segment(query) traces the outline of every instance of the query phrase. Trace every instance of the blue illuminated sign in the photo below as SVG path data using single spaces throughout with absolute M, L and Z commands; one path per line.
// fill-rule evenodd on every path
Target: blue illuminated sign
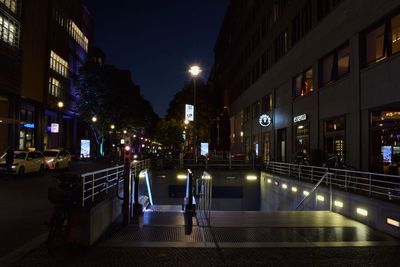
M 34 129 L 35 127 L 36 126 L 32 123 L 26 123 L 28 124 L 23 124 L 24 127 L 30 129 Z

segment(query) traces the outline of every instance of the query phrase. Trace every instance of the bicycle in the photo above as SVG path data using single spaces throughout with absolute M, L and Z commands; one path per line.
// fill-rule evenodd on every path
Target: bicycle
M 48 190 L 48 200 L 54 204 L 54 210 L 48 224 L 49 231 L 46 246 L 51 255 L 55 249 L 63 247 L 69 243 L 70 223 L 70 214 L 72 209 L 79 203 L 80 189 L 78 180 L 76 175 L 72 175 L 63 173 L 56 177 L 58 183 L 57 187 L 50 187 Z

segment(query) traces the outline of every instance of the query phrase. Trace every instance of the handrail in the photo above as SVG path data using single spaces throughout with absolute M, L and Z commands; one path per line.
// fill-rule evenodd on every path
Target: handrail
M 323 175 L 323 176 L 318 182 L 318 183 L 314 185 L 314 186 L 308 195 L 305 196 L 300 202 L 297 206 L 295 210 L 299 210 L 298 209 L 303 203 L 306 199 L 310 197 L 311 193 L 312 195 L 316 189 L 317 189 L 324 179 L 328 179 L 327 178 L 328 175 L 332 175 L 331 173 L 327 172 Z M 332 196 L 332 189 L 330 186 L 330 193 Z M 331 182 L 328 183 L 331 185 Z M 331 199 L 332 201 L 332 198 Z
M 198 192 L 197 193 L 199 197 L 198 204 L 198 211 L 199 216 L 198 221 L 200 222 L 199 225 L 203 227 L 202 222 L 205 220 L 207 224 L 206 226 L 210 226 L 211 215 L 212 203 L 212 177 L 208 172 L 204 171 L 201 178 L 196 180 L 198 186 L 198 184 L 199 180 L 201 184 L 200 187 L 200 191 Z
M 110 194 L 110 191 L 118 190 L 118 185 L 123 182 L 122 178 L 124 170 L 124 165 L 118 165 L 118 166 L 81 174 L 81 192 L 82 190 L 81 206 L 85 208 L 87 201 L 92 203 L 100 199 L 106 195 Z M 149 167 L 150 160 L 142 160 L 144 161 L 133 162 L 131 165 L 131 171 L 136 172 Z
M 384 198 L 391 200 L 400 200 L 400 176 L 362 171 L 347 169 L 330 168 L 308 165 L 301 165 L 289 163 L 267 161 L 264 164 L 264 170 L 271 173 L 303 181 L 314 183 L 319 181 L 326 172 L 330 172 L 331 174 L 330 180 L 332 185 L 336 188 L 343 189 L 347 191 L 357 191 L 357 193 L 367 195 L 371 197 Z

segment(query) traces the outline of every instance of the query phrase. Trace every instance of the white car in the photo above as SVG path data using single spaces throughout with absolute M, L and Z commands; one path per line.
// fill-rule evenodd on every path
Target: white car
M 55 170 L 66 168 L 69 168 L 69 166 L 71 162 L 71 156 L 69 152 L 65 150 L 57 149 L 51 149 L 43 151 L 43 153 L 48 169 Z
M 14 161 L 12 167 L 12 173 L 22 176 L 26 173 L 37 172 L 44 173 L 46 164 L 44 157 L 42 153 L 37 151 L 14 151 Z M 6 166 L 5 155 L 3 155 L 0 160 L 0 168 L 2 172 L 7 172 Z

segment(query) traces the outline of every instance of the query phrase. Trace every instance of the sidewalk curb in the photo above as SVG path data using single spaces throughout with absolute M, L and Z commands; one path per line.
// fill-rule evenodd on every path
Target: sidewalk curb
M 25 255 L 42 244 L 47 240 L 48 233 L 47 232 L 43 234 L 28 242 L 22 246 L 18 248 L 12 252 L 0 258 L 0 266 L 7 266 L 15 261 L 19 258 Z

